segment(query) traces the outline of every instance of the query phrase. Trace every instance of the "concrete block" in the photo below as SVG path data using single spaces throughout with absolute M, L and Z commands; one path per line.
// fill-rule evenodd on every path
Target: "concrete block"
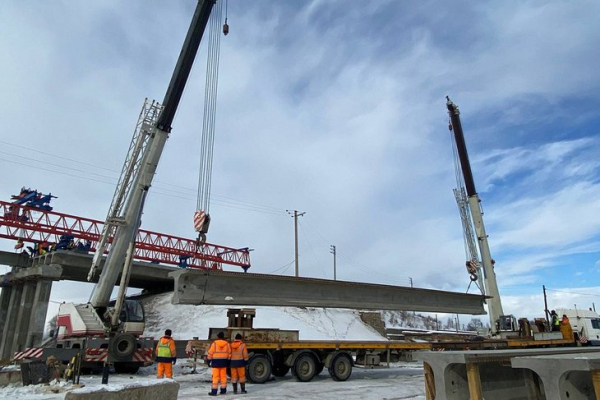
M 558 384 L 547 383 L 534 368 L 529 369 L 520 365 L 511 364 L 511 360 L 523 357 L 550 356 L 567 353 L 574 357 L 578 354 L 589 352 L 589 348 L 562 347 L 557 348 L 503 350 L 460 351 L 444 352 L 416 352 L 414 358 L 426 362 L 431 373 L 436 395 L 435 400 L 460 400 L 470 398 L 469 385 L 478 384 L 473 379 L 478 380 L 481 392 L 486 400 L 531 399 L 541 399 L 541 380 L 545 390 L 547 400 L 562 398 L 555 395 L 558 391 Z M 572 384 L 578 379 L 574 374 L 564 384 Z M 547 368 L 554 368 L 554 362 L 546 363 Z M 550 394 L 547 385 L 551 385 L 555 392 Z M 471 367 L 471 382 L 469 382 L 468 367 Z M 600 356 L 600 349 L 594 349 L 597 355 Z M 575 397 L 563 397 L 571 399 Z
M 38 360 L 26 360 L 21 365 L 21 370 L 22 380 L 23 386 L 40 384 L 41 383 L 49 383 L 49 374 L 48 367 L 44 361 Z
M 5 386 L 12 383 L 18 383 L 22 382 L 22 378 L 21 371 L 19 370 L 11 370 L 7 371 L 0 371 L 0 387 Z
M 542 382 L 542 386 L 547 400 L 560 400 L 564 399 L 575 400 L 579 400 L 596 399 L 596 394 L 594 388 L 593 373 L 600 370 L 600 353 L 595 351 L 588 353 L 578 353 L 554 355 L 544 355 L 528 357 L 516 357 L 511 360 L 511 365 L 515 368 L 525 368 L 534 372 L 538 375 Z M 583 348 L 589 352 L 591 348 Z
M 149 384 L 136 383 L 125 385 L 94 387 L 86 387 L 68 392 L 65 397 L 65 400 L 176 400 L 178 395 L 179 383 L 171 380 L 159 380 L 155 381 L 149 381 Z

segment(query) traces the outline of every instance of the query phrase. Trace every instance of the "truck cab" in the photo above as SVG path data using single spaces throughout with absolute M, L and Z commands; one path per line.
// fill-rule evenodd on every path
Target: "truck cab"
M 594 346 L 600 346 L 600 315 L 593 310 L 567 309 L 556 309 L 557 313 L 561 318 L 563 314 L 568 317 L 574 333 L 576 336 L 576 340 L 579 340 L 583 344 Z

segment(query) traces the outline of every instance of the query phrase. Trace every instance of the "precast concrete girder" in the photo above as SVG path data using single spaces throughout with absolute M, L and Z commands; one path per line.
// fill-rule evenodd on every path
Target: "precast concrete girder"
M 87 278 L 91 265 L 93 256 L 89 254 L 72 251 L 61 251 L 48 252 L 45 256 L 35 258 L 32 265 L 60 266 L 62 270 L 61 280 L 69 280 L 83 282 L 87 282 Z M 154 264 L 147 262 L 134 261 L 132 265 L 132 269 L 129 283 L 129 287 L 161 291 L 171 290 L 172 286 L 172 280 L 168 277 L 168 273 L 174 271 L 179 270 L 179 268 L 165 265 Z M 95 277 L 92 283 L 96 283 L 103 268 L 105 259 L 103 259 Z
M 484 296 L 433 290 L 375 284 L 371 284 L 259 274 L 216 271 L 179 270 L 168 274 L 175 279 L 174 286 L 173 304 L 252 306 L 302 306 L 381 310 L 396 310 L 469 314 L 484 314 Z

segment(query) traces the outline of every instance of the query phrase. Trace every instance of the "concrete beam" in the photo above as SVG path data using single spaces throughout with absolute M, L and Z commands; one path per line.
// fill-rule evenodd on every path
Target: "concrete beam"
M 6 265 L 16 267 L 26 267 L 30 265 L 31 261 L 29 255 L 26 253 L 17 253 L 4 251 L 0 251 L 0 265 Z
M 527 357 L 519 357 L 511 359 L 511 364 L 513 368 L 523 368 L 535 372 L 542 381 L 546 400 L 560 399 L 571 399 L 575 400 L 593 398 L 588 396 L 595 392 L 595 388 L 594 375 L 600 371 L 600 352 L 592 352 L 568 354 L 535 356 Z M 600 393 L 595 393 L 597 398 Z M 589 352 L 589 347 L 585 349 Z
M 484 297 L 479 295 L 384 285 L 358 283 L 307 278 L 300 278 L 271 275 L 217 271 L 179 270 L 169 274 L 175 281 L 173 304 L 257 306 L 303 306 L 383 310 L 397 310 L 470 314 L 484 314 Z
M 34 259 L 32 265 L 59 266 L 63 269 L 60 279 L 83 282 L 87 282 L 87 276 L 91 266 L 93 255 L 71 251 L 65 251 L 59 250 Z M 167 275 L 171 272 L 180 270 L 180 268 L 158 264 L 154 264 L 146 262 L 134 261 L 132 267 L 129 287 L 161 291 L 170 291 L 173 287 L 173 280 Z M 105 258 L 103 258 L 101 265 L 92 283 L 96 283 L 101 273 L 104 264 Z M 120 282 L 120 276 L 117 282 Z
M 566 358 L 578 358 L 592 351 L 600 357 L 600 348 L 596 349 L 571 347 L 552 348 L 500 350 L 455 351 L 441 352 L 431 351 L 414 353 L 413 358 L 420 360 L 427 364 L 426 368 L 433 376 L 434 386 L 428 390 L 435 393 L 435 400 L 461 400 L 470 398 L 470 389 L 479 384 L 482 397 L 487 400 L 517 398 L 528 398 L 535 399 L 540 390 L 536 376 L 532 376 L 531 371 L 524 368 L 517 368 L 515 362 L 525 357 L 536 359 L 540 356 L 545 358 L 564 353 Z M 559 397 L 556 384 L 550 384 L 550 390 L 544 380 L 543 386 L 546 391 L 546 400 L 565 399 L 568 397 Z M 543 364 L 548 370 L 556 368 L 556 362 L 546 360 Z M 478 364 L 479 380 L 474 373 L 469 374 L 469 366 L 472 370 Z M 570 399 L 580 399 L 571 395 Z

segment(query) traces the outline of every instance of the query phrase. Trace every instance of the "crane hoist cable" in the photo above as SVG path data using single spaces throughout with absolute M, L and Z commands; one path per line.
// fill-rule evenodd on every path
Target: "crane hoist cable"
M 476 236 L 474 231 L 472 219 L 470 214 L 463 176 L 461 172 L 460 162 L 455 142 L 451 137 L 452 148 L 454 161 L 456 185 L 454 192 L 461 218 L 461 222 L 463 227 L 463 234 L 465 255 L 467 259 L 465 266 L 470 277 L 470 281 L 467 289 L 467 293 L 473 283 L 477 286 L 482 294 L 485 294 L 485 290 L 479 282 L 479 278 L 482 274 L 482 265 L 479 259 L 479 254 L 476 242 Z M 450 121 L 448 128 L 451 132 L 453 128 Z
M 204 110 L 201 141 L 200 156 L 200 164 L 196 211 L 193 218 L 195 231 L 198 232 L 198 246 L 204 245 L 210 222 L 210 214 L 209 214 L 213 157 L 214 139 L 217 98 L 218 77 L 220 48 L 220 32 L 222 13 L 222 1 L 218 1 L 215 5 L 209 21 L 209 38 L 206 76 Z

